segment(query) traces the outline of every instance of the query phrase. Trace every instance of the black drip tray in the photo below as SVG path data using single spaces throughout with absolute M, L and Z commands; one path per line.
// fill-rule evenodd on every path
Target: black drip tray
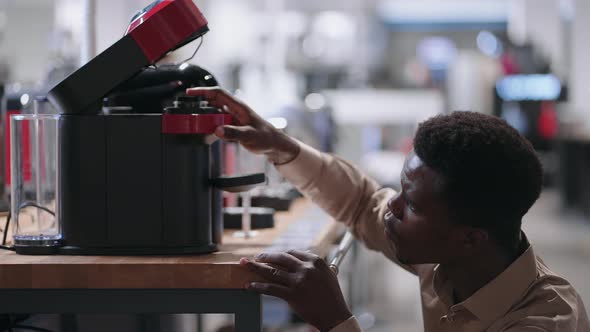
M 274 209 L 276 211 L 288 211 L 293 201 L 294 200 L 288 197 L 278 196 L 252 196 L 251 201 L 251 205 L 255 207 L 265 207 Z M 237 202 L 241 205 L 241 196 Z
M 275 210 L 271 208 L 255 207 L 250 207 L 251 223 L 251 229 L 257 229 L 274 228 L 274 214 Z M 224 209 L 224 229 L 242 229 L 242 221 L 243 207 L 228 207 Z

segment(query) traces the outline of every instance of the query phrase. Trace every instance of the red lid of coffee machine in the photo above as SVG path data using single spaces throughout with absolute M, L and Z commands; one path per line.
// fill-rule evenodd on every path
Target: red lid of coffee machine
M 150 63 L 157 61 L 167 53 L 193 40 L 206 32 L 208 22 L 197 7 L 192 0 L 161 0 L 155 2 L 136 15 L 128 27 L 126 34 L 130 34 L 141 49 Z
M 201 36 L 208 31 L 207 21 L 192 0 L 158 0 L 146 7 L 133 18 L 128 28 L 125 36 L 71 75 L 51 89 L 48 94 L 48 98 L 60 113 L 71 114 L 97 114 L 101 111 L 102 100 L 105 96 L 122 83 L 130 79 L 146 67 L 153 64 L 170 52 Z

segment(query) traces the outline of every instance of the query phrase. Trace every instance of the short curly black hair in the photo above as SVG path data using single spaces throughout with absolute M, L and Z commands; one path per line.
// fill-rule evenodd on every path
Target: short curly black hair
M 498 244 L 507 249 L 514 249 L 518 244 L 522 218 L 538 198 L 542 189 L 543 171 L 541 163 L 530 142 L 503 120 L 497 117 L 474 112 L 457 111 L 452 113 L 433 117 L 420 124 L 414 139 L 414 151 L 423 162 L 442 177 L 442 191 L 458 223 L 484 228 Z

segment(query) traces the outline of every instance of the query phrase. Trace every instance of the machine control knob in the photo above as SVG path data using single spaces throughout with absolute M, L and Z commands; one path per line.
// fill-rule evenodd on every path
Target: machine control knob
M 217 108 L 209 106 L 208 102 L 200 96 L 183 96 L 177 97 L 172 106 L 164 108 L 164 114 L 218 114 L 220 113 Z
M 195 97 L 183 96 L 177 98 L 173 105 L 165 108 L 162 117 L 162 132 L 165 134 L 181 134 L 204 135 L 214 134 L 215 129 L 219 126 L 231 124 L 233 119 L 230 114 L 220 112 L 217 108 L 211 106 L 201 97 Z

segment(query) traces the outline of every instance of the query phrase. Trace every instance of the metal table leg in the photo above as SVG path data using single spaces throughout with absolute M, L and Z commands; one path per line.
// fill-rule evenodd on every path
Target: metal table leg
M 235 312 L 235 332 L 239 332 L 262 331 L 262 317 L 261 296 L 253 293 L 248 293 L 242 296 L 241 302 Z

